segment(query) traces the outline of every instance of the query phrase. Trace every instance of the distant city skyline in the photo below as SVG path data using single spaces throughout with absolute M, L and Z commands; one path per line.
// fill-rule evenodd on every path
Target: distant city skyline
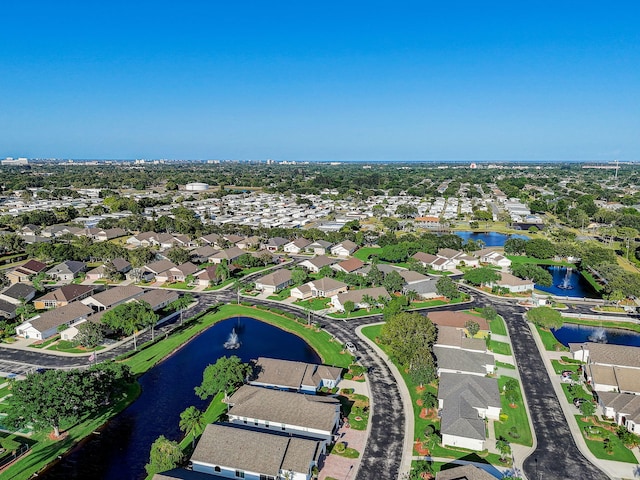
M 536 6 L 511 2 L 439 4 L 407 1 L 397 5 L 379 2 L 326 2 L 318 5 L 295 2 L 122 2 L 94 4 L 71 0 L 62 3 L 30 0 L 3 5 L 0 59 L 0 157 L 99 159 L 217 159 L 297 161 L 444 162 L 640 161 L 640 34 L 637 25 L 640 3 L 563 2 Z

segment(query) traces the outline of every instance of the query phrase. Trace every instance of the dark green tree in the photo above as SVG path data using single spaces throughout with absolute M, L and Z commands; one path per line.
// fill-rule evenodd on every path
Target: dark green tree
M 150 460 L 145 466 L 145 470 L 149 476 L 175 468 L 181 464 L 184 460 L 184 456 L 182 450 L 177 442 L 168 440 L 167 438 L 162 435 L 154 441 L 151 447 L 150 454 Z
M 227 393 L 243 384 L 246 378 L 252 371 L 250 365 L 241 361 L 239 357 L 235 356 L 228 357 L 224 356 L 218 359 L 215 364 L 211 364 L 205 368 L 201 385 L 195 388 L 196 395 L 203 399 L 216 395 L 221 392 Z

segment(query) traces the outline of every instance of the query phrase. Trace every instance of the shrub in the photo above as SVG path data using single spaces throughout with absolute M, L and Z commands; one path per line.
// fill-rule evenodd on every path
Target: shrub
M 354 389 L 352 388 L 343 388 L 341 391 L 342 394 L 349 395 L 354 393 Z
M 335 445 L 334 449 L 336 453 L 344 453 L 346 450 L 346 445 L 344 442 L 340 442 Z
M 350 373 L 346 373 L 343 375 L 343 379 L 348 380 L 352 379 L 353 377 L 354 376 Z

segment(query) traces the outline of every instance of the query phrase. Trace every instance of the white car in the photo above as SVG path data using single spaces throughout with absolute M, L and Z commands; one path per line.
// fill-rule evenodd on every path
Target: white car
M 347 342 L 345 343 L 345 347 L 351 354 L 355 354 L 357 351 L 357 349 L 355 345 L 351 342 Z

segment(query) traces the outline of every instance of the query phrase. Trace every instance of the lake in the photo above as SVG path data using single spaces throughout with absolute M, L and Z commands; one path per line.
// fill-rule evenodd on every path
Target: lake
M 240 317 L 221 321 L 199 335 L 172 356 L 150 370 L 139 379 L 142 389 L 140 397 L 106 426 L 99 435 L 94 435 L 85 443 L 39 478 L 50 480 L 84 479 L 125 480 L 143 479 L 147 476 L 144 467 L 148 460 L 151 445 L 159 435 L 163 435 L 171 440 L 179 440 L 182 436 L 178 426 L 180 413 L 192 404 L 203 411 L 210 402 L 201 400 L 194 394 L 194 388 L 201 383 L 203 370 L 222 356 L 236 355 L 246 362 L 261 356 L 314 363 L 320 363 L 321 359 L 311 347 L 299 337 L 253 318 Z M 235 326 L 242 346 L 235 350 L 226 350 L 223 346 Z
M 541 266 L 552 274 L 552 285 L 548 287 L 541 286 L 536 284 L 536 289 L 542 291 L 549 293 L 553 295 L 580 298 L 601 298 L 601 295 L 593 289 L 591 285 L 576 268 L 571 268 L 570 271 L 567 267 L 557 266 Z
M 496 232 L 484 232 L 462 231 L 455 231 L 454 234 L 462 238 L 465 242 L 469 240 L 482 241 L 485 247 L 490 247 L 503 246 L 508 238 L 519 238 L 529 240 L 529 236 L 518 234 L 514 234 L 510 235 Z
M 608 343 L 616 345 L 640 346 L 640 334 L 635 332 L 621 329 L 605 328 L 591 326 L 568 324 L 564 324 L 561 328 L 553 331 L 555 336 L 559 342 L 566 346 L 570 343 L 581 343 L 603 339 Z

